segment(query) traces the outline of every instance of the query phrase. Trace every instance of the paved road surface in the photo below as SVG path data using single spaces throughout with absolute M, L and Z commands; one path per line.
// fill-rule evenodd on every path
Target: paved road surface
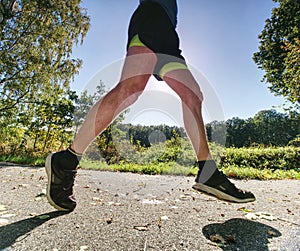
M 209 196 L 194 192 L 191 188 L 193 181 L 193 177 L 166 176 L 152 176 L 127 173 L 119 173 L 79 170 L 75 186 L 75 192 L 78 204 L 74 212 L 67 214 L 63 214 L 56 211 L 49 205 L 43 193 L 46 185 L 46 176 L 43 168 L 32 168 L 25 166 L 8 165 L 0 162 L 0 250 L 10 251 L 15 250 L 43 250 L 58 251 L 73 250 L 77 251 L 92 250 L 211 250 L 300 250 L 300 181 L 289 180 L 281 181 L 234 181 L 239 187 L 250 190 L 258 197 L 256 202 L 244 204 L 234 204 L 217 200 Z

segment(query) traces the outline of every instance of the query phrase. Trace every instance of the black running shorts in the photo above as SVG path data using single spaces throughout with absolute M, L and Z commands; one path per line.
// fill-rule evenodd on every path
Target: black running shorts
M 162 76 L 161 71 L 164 66 L 169 65 L 162 71 L 166 72 L 174 69 L 187 69 L 184 57 L 181 55 L 181 51 L 179 48 L 179 37 L 166 12 L 159 4 L 152 2 L 146 2 L 141 4 L 134 13 L 130 21 L 128 32 L 128 38 L 127 49 L 133 46 L 146 46 L 158 55 L 158 61 L 153 74 L 158 80 L 162 80 Z M 169 64 L 174 63 L 176 64 Z

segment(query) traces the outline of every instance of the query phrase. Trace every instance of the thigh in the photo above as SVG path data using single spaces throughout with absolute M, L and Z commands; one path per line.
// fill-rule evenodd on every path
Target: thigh
M 146 47 L 138 46 L 134 46 L 129 48 L 126 56 L 122 70 L 121 76 L 121 80 L 120 82 L 130 79 L 135 78 L 146 76 L 147 81 L 149 77 L 150 77 L 157 62 L 157 57 L 155 53 L 153 51 Z M 137 81 L 133 81 L 137 84 Z
M 170 88 L 174 90 L 178 95 L 181 99 L 183 103 L 190 104 L 194 105 L 193 104 L 193 103 L 197 104 L 202 102 L 203 100 L 203 95 L 199 85 L 193 76 L 189 69 L 178 69 L 166 73 L 164 77 L 164 80 Z

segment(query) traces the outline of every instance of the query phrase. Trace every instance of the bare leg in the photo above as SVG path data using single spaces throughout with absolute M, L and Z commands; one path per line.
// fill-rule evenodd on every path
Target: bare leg
M 218 170 L 215 161 L 211 160 L 211 156 L 208 144 L 201 110 L 203 98 L 201 91 L 196 81 L 189 70 L 185 69 L 178 69 L 166 73 L 164 79 L 169 86 L 179 95 L 182 101 L 184 122 L 187 133 L 195 150 L 197 157 L 199 170 L 193 188 L 198 191 L 209 194 L 223 200 L 240 203 L 255 201 L 255 196 L 250 192 L 244 191 L 236 188 L 234 184 L 229 181 L 227 177 Z
M 202 106 L 203 96 L 201 91 L 196 81 L 189 70 L 184 69 L 180 69 L 171 71 L 165 74 L 164 81 L 178 94 L 182 102 L 184 125 L 187 133 L 190 139 L 196 154 L 198 161 L 204 160 L 211 159 L 211 156 L 207 140 L 202 114 Z
M 137 100 L 139 96 L 143 91 L 152 73 L 157 60 L 156 55 L 149 49 L 145 47 L 136 46 L 129 48 L 122 71 L 121 79 L 117 86 L 108 93 L 92 107 L 71 146 L 72 149 L 78 153 L 83 153 L 89 145 L 100 133 L 104 131 L 106 127 L 110 125 L 117 115 L 127 108 Z

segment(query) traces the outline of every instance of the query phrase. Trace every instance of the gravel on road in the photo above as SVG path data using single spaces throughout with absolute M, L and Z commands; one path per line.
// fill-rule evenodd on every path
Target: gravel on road
M 38 168 L 0 163 L 0 251 L 23 250 L 77 251 L 92 250 L 225 250 L 282 250 L 295 251 L 300 250 L 300 180 L 276 180 L 268 181 L 250 180 L 246 181 L 232 180 L 240 188 L 252 191 L 256 195 L 257 201 L 249 203 L 238 204 L 221 201 L 209 196 L 191 190 L 195 177 L 173 176 L 159 175 L 155 176 L 126 173 L 92 171 L 88 170 L 79 170 L 74 187 L 78 205 L 73 212 L 66 214 L 57 211 L 48 204 L 45 194 L 47 179 L 44 168 Z

